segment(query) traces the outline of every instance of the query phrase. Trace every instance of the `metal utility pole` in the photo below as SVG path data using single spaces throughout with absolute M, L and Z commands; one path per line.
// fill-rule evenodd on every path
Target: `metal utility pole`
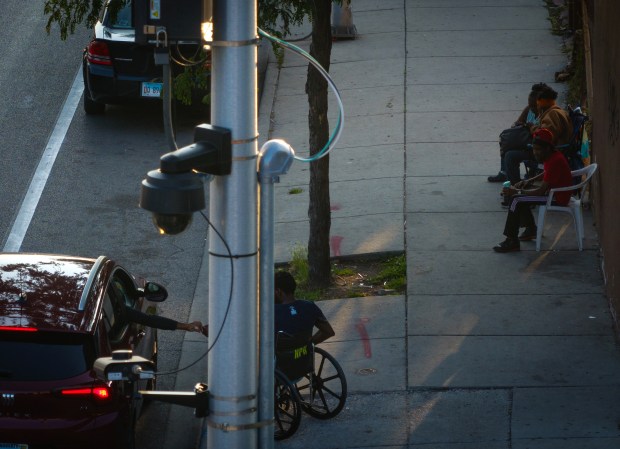
M 274 426 L 271 422 L 274 416 L 274 372 L 275 368 L 274 355 L 275 340 L 274 319 L 274 251 L 275 201 L 274 184 L 279 182 L 279 176 L 287 173 L 294 159 L 294 151 L 290 145 L 281 139 L 267 141 L 260 150 L 259 171 L 260 195 L 260 272 L 259 342 L 259 406 L 258 411 L 261 424 L 258 437 L 260 449 L 272 449 L 274 445 Z
M 257 17 L 255 0 L 213 0 L 213 18 L 211 120 L 213 125 L 230 129 L 232 133 L 232 171 L 229 176 L 217 176 L 210 186 L 210 219 L 227 242 L 231 255 L 220 237 L 211 228 L 209 236 L 209 342 L 212 345 L 221 328 L 221 334 L 208 355 L 208 382 L 210 394 L 210 414 L 207 419 L 206 444 L 203 431 L 200 447 L 211 449 L 252 449 L 257 447 L 257 253 L 257 138 Z

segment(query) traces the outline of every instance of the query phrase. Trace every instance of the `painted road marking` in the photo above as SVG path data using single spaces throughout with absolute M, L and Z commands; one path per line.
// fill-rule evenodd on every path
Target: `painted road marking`
M 32 220 L 35 211 L 65 137 L 78 105 L 84 89 L 81 64 L 69 93 L 60 112 L 53 131 L 48 141 L 44 152 L 34 174 L 4 247 L 3 252 L 19 252 L 26 233 Z

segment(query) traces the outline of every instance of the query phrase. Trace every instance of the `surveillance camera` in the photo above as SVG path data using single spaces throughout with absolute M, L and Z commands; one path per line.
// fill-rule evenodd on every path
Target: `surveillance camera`
M 123 380 L 134 381 L 146 379 L 153 379 L 155 376 L 155 368 L 153 362 L 140 356 L 134 356 L 131 350 L 118 350 L 112 352 L 112 357 L 101 357 L 95 360 L 93 367 L 98 379 L 106 381 L 121 381 Z
M 140 207 L 151 212 L 153 217 L 153 222 L 161 234 L 178 234 L 187 228 L 191 221 L 192 213 L 205 208 L 204 184 L 198 175 L 194 172 L 180 173 L 164 173 L 159 170 L 153 170 L 148 173 L 146 179 L 143 180 L 140 201 Z
M 175 235 L 182 232 L 191 224 L 192 218 L 192 214 L 169 214 L 153 213 L 152 218 L 153 222 L 160 233 L 161 234 Z

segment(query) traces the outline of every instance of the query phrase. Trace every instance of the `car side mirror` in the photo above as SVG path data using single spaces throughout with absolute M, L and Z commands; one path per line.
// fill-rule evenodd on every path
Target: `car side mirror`
M 156 302 L 162 302 L 167 299 L 168 293 L 165 287 L 160 284 L 153 282 L 147 281 L 143 289 L 139 289 L 140 296 L 144 297 L 147 301 Z

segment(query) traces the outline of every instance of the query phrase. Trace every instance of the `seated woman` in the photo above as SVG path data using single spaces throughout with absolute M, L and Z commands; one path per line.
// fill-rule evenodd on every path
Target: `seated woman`
M 520 241 L 532 240 L 536 238 L 537 229 L 531 209 L 531 205 L 546 204 L 549 190 L 553 188 L 567 187 L 572 185 L 572 179 L 571 172 L 566 159 L 562 153 L 554 149 L 554 138 L 552 132 L 545 128 L 541 128 L 534 132 L 533 147 L 535 159 L 544 164 L 544 172 L 534 178 L 520 182 L 513 186 L 504 189 L 504 196 L 509 199 L 510 206 L 504 229 L 505 240 L 493 248 L 496 252 L 520 251 Z M 554 197 L 554 204 L 565 205 L 570 201 L 571 191 L 557 192 Z M 528 189 L 533 183 L 543 180 L 537 187 Z M 519 237 L 518 233 L 521 226 L 526 228 Z

